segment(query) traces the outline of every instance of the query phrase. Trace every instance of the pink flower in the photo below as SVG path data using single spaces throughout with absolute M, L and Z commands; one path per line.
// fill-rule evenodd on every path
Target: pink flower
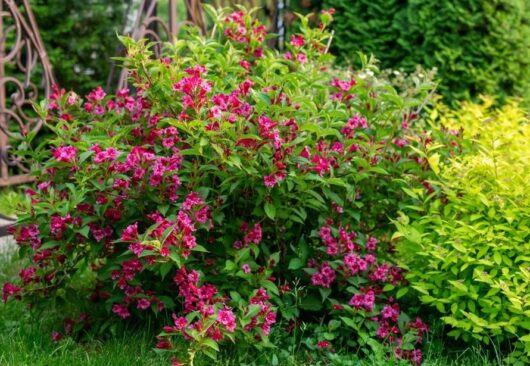
M 304 158 L 309 159 L 311 155 L 308 145 L 307 147 L 306 145 L 300 153 L 300 156 Z
M 94 158 L 94 163 L 99 164 L 105 161 L 111 161 L 115 160 L 118 154 L 117 150 L 114 148 L 108 148 L 102 151 L 97 151 L 96 154 Z M 96 149 L 95 145 L 93 148 Z
M 313 166 L 313 170 L 319 174 L 321 176 L 322 176 L 330 171 L 330 164 L 328 159 L 324 157 L 319 155 L 314 155 L 311 161 L 314 165 Z
M 337 141 L 335 142 L 334 142 L 331 148 L 331 150 L 338 153 L 342 153 L 344 151 L 344 147 L 343 144 Z
M 92 102 L 95 101 L 99 101 L 103 99 L 106 95 L 105 91 L 103 90 L 101 86 L 98 86 L 97 88 L 93 90 L 87 95 L 87 99 Z
M 394 140 L 394 144 L 399 147 L 402 148 L 406 146 L 408 144 L 406 140 L 398 138 Z
M 181 330 L 187 326 L 188 324 L 188 322 L 186 318 L 184 317 L 176 317 L 175 313 L 174 315 L 173 313 L 174 325 L 177 330 Z
M 141 254 L 145 249 L 145 247 L 140 243 L 134 243 L 129 245 L 129 250 L 137 256 L 139 257 Z
M 265 186 L 271 188 L 275 186 L 276 182 L 276 176 L 273 174 L 269 174 L 271 175 L 266 175 L 264 178 L 264 182 Z
M 240 62 L 240 66 L 241 66 L 248 71 L 250 71 L 251 67 L 251 66 L 250 62 L 249 62 L 245 60 L 241 60 Z
M 366 249 L 369 251 L 374 251 L 376 248 L 376 244 L 377 246 L 378 241 L 376 238 L 369 236 L 366 243 Z
M 229 309 L 222 309 L 224 310 L 219 310 L 217 320 L 220 324 L 224 325 L 226 329 L 230 332 L 234 332 L 236 325 L 236 321 L 235 323 L 236 318 L 232 311 Z
M 70 163 L 74 161 L 77 151 L 76 147 L 70 146 L 62 146 L 53 150 L 52 154 L 55 159 L 56 160 L 60 162 L 65 162 Z
M 375 296 L 374 291 L 370 289 L 364 294 L 356 294 L 350 299 L 349 304 L 349 305 L 354 307 L 358 310 L 365 308 L 363 309 L 370 312 L 372 311 L 375 304 Z
M 328 263 L 323 263 L 318 272 L 314 273 L 311 278 L 311 281 L 314 286 L 320 286 L 328 289 L 335 280 L 336 276 L 335 272 Z
M 291 44 L 296 47 L 300 47 L 304 45 L 304 40 L 303 36 L 299 35 L 291 35 Z
M 125 319 L 129 317 L 130 315 L 130 313 L 126 305 L 118 304 L 114 304 L 112 308 L 113 313 L 114 313 L 120 317 L 120 318 Z
M 200 205 L 204 204 L 204 202 L 198 193 L 194 192 L 191 192 L 186 198 L 182 206 L 183 210 L 191 210 L 193 206 Z
M 330 345 L 331 344 L 327 341 L 320 341 L 317 343 L 317 347 L 320 349 L 325 349 L 329 347 Z
M 78 99 L 76 94 L 72 92 L 68 95 L 67 99 L 67 103 L 70 107 L 71 106 L 76 103 L 76 102 Z
M 422 351 L 419 349 L 414 349 L 411 354 L 411 360 L 415 366 L 417 366 L 421 365 L 422 361 Z
M 20 294 L 22 290 L 21 288 L 14 285 L 10 283 L 5 283 L 3 287 L 3 294 L 2 298 L 4 303 L 6 303 L 9 297 L 13 296 L 16 298 L 20 298 Z
M 304 65 L 303 64 L 307 63 L 308 59 L 306 55 L 303 53 L 299 53 L 297 56 L 297 60 L 300 64 Z
M 26 284 L 35 280 L 35 276 L 36 268 L 32 267 L 28 267 L 30 268 L 26 268 L 22 269 L 19 273 L 19 276 L 22 280 L 24 284 Z
M 128 227 L 123 230 L 121 240 L 124 241 L 133 241 L 137 239 L 138 237 L 138 223 L 135 223 L 128 226 Z
M 52 341 L 55 343 L 59 342 L 62 338 L 62 336 L 59 332 L 55 331 L 52 331 L 51 336 Z
M 349 80 L 345 80 L 333 79 L 332 82 L 332 86 L 336 87 L 343 91 L 348 91 L 350 90 L 352 86 L 356 85 L 357 81 L 353 79 Z
M 245 245 L 247 245 L 251 243 L 258 244 L 261 242 L 262 238 L 262 232 L 261 225 L 257 222 L 252 229 L 248 230 L 243 240 Z
M 395 322 L 398 318 L 400 314 L 399 308 L 396 303 L 393 305 L 386 305 L 381 312 L 381 315 L 383 319 L 389 319 Z
M 249 265 L 245 263 L 245 264 L 242 265 L 242 270 L 243 272 L 248 274 L 249 273 L 251 272 L 251 269 Z
M 149 308 L 151 304 L 150 301 L 144 298 L 139 298 L 137 302 L 137 308 L 143 310 L 145 310 Z

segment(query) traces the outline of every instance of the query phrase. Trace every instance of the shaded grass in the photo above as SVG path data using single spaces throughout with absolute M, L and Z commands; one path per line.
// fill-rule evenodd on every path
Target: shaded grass
M 89 337 L 80 342 L 67 338 L 54 344 L 51 339 L 51 331 L 54 325 L 53 319 L 33 318 L 24 304 L 11 300 L 7 305 L 0 304 L 0 366 L 52 366 L 91 365 L 95 366 L 134 365 L 170 365 L 170 355 L 156 353 L 153 348 L 155 343 L 154 337 L 159 329 L 126 329 L 117 336 Z M 308 334 L 304 334 L 295 339 L 279 330 L 271 336 L 272 343 L 281 343 L 278 347 L 262 352 L 250 352 L 242 351 L 235 346 L 227 346 L 221 354 L 219 360 L 215 361 L 199 357 L 194 366 L 254 366 L 269 365 L 316 366 L 333 365 L 348 366 L 397 365 L 395 361 L 380 361 L 376 356 L 369 353 L 364 355 L 348 354 L 340 350 L 338 355 L 332 356 L 308 351 L 302 343 Z M 488 366 L 499 365 L 484 348 L 456 344 L 444 338 L 441 326 L 435 324 L 432 331 L 426 339 L 423 351 L 426 366 Z M 21 264 L 20 260 L 0 256 L 0 286 L 16 277 Z

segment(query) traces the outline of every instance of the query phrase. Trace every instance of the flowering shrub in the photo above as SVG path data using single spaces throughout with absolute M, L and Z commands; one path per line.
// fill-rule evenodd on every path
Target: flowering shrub
M 528 146 L 530 135 L 530 125 L 523 109 L 513 102 L 498 109 L 492 108 L 493 100 L 485 98 L 481 104 L 464 103 L 459 111 L 451 111 L 440 105 L 432 111 L 432 119 L 451 130 L 465 153 L 439 164 L 439 176 L 430 182 L 433 188 L 432 194 L 424 194 L 420 191 L 408 190 L 416 198 L 416 213 L 410 210 L 397 221 L 398 233 L 402 238 L 398 247 L 403 261 L 410 270 L 406 276 L 419 295 L 422 302 L 437 309 L 442 315 L 441 319 L 452 328 L 449 335 L 469 341 L 474 338 L 482 342 L 505 345 L 507 341 L 514 341 L 517 347 L 510 357 L 519 359 L 519 364 L 528 363 L 530 352 L 530 322 L 527 299 L 530 280 L 528 251 L 530 243 L 530 196 L 527 189 L 530 178 L 530 150 Z M 430 161 L 438 161 L 439 157 L 431 150 Z
M 57 331 L 56 338 L 87 327 L 102 331 L 122 320 L 141 319 L 149 312 L 170 312 L 171 321 L 158 336 L 157 349 L 178 351 L 178 357 L 191 364 L 199 352 L 215 358 L 221 341 L 268 348 L 271 328 L 280 320 L 288 333 L 304 322 L 316 329 L 307 345 L 331 353 L 336 347 L 373 345 L 375 339 L 395 357 L 421 363 L 419 344 L 428 327 L 419 319 L 410 322 L 397 301 L 405 284 L 402 271 L 391 262 L 390 221 L 400 202 L 405 205 L 408 196 L 402 192 L 403 176 L 422 181 L 431 173 L 428 163 L 409 147 L 423 143 L 413 126 L 430 85 L 420 85 L 415 96 L 403 98 L 386 82 L 377 78 L 374 64 L 361 55 L 364 69 L 354 71 L 332 69 L 330 55 L 326 53 L 332 11 L 322 12 L 320 28 L 311 30 L 303 17 L 301 32 L 292 36 L 283 55 L 267 47 L 265 29 L 243 10 L 214 14 L 215 26 L 210 37 L 190 36 L 169 45 L 163 59 L 152 60 L 148 44 L 123 38 L 129 53 L 124 60 L 135 92 L 125 89 L 110 97 L 99 87 L 84 98 L 58 88 L 39 111 L 56 137 L 30 154 L 40 165 L 34 169 L 39 183 L 27 192 L 31 202 L 12 231 L 23 255 L 31 260 L 31 265 L 20 273 L 21 283 L 4 285 L 4 299 L 21 298 L 36 307 L 58 306 L 68 319 L 64 331 Z M 182 339 L 189 345 L 183 354 Z

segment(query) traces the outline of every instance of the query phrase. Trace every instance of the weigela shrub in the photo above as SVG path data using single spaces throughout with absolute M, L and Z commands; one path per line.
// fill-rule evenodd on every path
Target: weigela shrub
M 463 103 L 459 111 L 452 111 L 441 105 L 433 110 L 432 117 L 436 124 L 446 126 L 461 146 L 463 153 L 448 160 L 435 157 L 434 152 L 441 149 L 431 150 L 430 162 L 441 161 L 436 169 L 440 175 L 429 183 L 434 187 L 432 195 L 412 190 L 407 191 L 417 199 L 416 212 L 409 210 L 397 222 L 401 239 L 399 250 L 409 271 L 406 276 L 424 303 L 436 308 L 442 315 L 441 319 L 453 328 L 449 335 L 466 340 L 477 339 L 483 343 L 505 346 L 509 343 L 515 343 L 517 347 L 510 357 L 526 364 L 530 355 L 530 320 L 527 303 L 530 279 L 528 251 L 530 247 L 530 197 L 527 186 L 530 181 L 530 124 L 524 110 L 513 102 L 498 109 L 493 108 L 493 99 L 485 98 L 481 104 Z
M 322 12 L 320 28 L 311 29 L 303 17 L 301 31 L 291 37 L 283 54 L 268 47 L 264 28 L 245 11 L 212 13 L 216 25 L 207 38 L 193 33 L 168 45 L 163 59 L 153 59 L 147 43 L 123 39 L 128 51 L 124 62 L 130 73 L 131 90 L 124 88 L 111 97 L 99 87 L 82 99 L 77 94 L 58 89 L 40 111 L 55 137 L 32 153 L 39 184 L 28 192 L 31 201 L 13 232 L 22 254 L 32 263 L 20 273 L 21 283 L 4 285 L 4 298 L 22 298 L 35 308 L 58 309 L 67 316 L 67 325 L 56 337 L 86 328 L 102 331 L 123 320 L 142 319 L 149 313 L 169 312 L 171 321 L 158 336 L 157 349 L 176 350 L 191 363 L 198 352 L 215 358 L 219 342 L 269 347 L 268 335 L 278 321 L 290 333 L 303 323 L 315 330 L 305 344 L 329 353 L 340 347 L 364 346 L 377 340 L 390 356 L 421 363 L 421 351 L 417 347 L 428 327 L 418 318 L 410 322 L 397 301 L 404 282 L 403 271 L 390 261 L 392 249 L 388 234 L 399 203 L 406 204 L 408 197 L 402 190 L 405 175 L 421 182 L 430 174 L 429 164 L 408 147 L 425 143 L 412 127 L 431 85 L 418 85 L 416 95 L 403 99 L 386 81 L 377 79 L 374 64 L 362 56 L 363 70 L 334 70 L 327 50 L 332 12 Z M 182 339 L 188 344 L 183 355 Z

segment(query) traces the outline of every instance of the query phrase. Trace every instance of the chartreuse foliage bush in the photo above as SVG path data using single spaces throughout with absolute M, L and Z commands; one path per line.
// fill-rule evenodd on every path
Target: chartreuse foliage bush
M 411 72 L 418 63 L 428 68 L 437 68 L 440 82 L 439 90 L 449 102 L 456 104 L 458 100 L 478 97 L 482 93 L 501 96 L 518 95 L 530 100 L 530 6 L 527 0 L 373 0 L 323 0 L 323 6 L 336 8 L 336 20 L 333 25 L 336 40 L 331 47 L 343 61 L 353 63 L 356 50 L 374 54 L 381 62 L 382 68 L 403 69 Z
M 455 136 L 463 153 L 447 160 L 432 149 L 429 158 L 438 174 L 437 180 L 429 181 L 432 193 L 415 190 L 407 191 L 417 202 L 414 207 L 418 212 L 409 209 L 397 222 L 400 244 L 398 248 L 402 259 L 409 271 L 406 276 L 422 302 L 440 311 L 442 320 L 453 328 L 449 334 L 467 341 L 474 338 L 488 344 L 502 345 L 508 341 L 518 346 L 512 355 L 527 363 L 530 355 L 530 218 L 530 194 L 528 189 L 530 182 L 530 127 L 528 116 L 516 103 L 512 102 L 499 109 L 492 108 L 493 100 L 485 97 L 480 104 L 463 103 L 457 112 L 441 106 L 432 111 L 433 122 L 447 127 Z
M 313 30 L 302 17 L 300 31 L 291 37 L 283 54 L 268 47 L 264 27 L 245 10 L 216 12 L 207 7 L 216 25 L 207 38 L 193 32 L 169 45 L 162 59 L 153 59 L 149 44 L 123 39 L 128 51 L 125 59 L 134 92 L 125 88 L 112 97 L 98 87 L 82 99 L 76 94 L 59 89 L 38 109 L 55 137 L 28 154 L 35 162 L 36 187 L 28 190 L 28 202 L 12 232 L 30 266 L 20 271 L 20 282 L 3 285 L 4 302 L 11 298 L 27 301 L 34 311 L 61 312 L 66 322 L 53 333 L 54 340 L 80 332 L 112 332 L 125 322 L 140 322 L 151 314 L 169 314 L 169 321 L 158 337 L 157 349 L 175 352 L 179 360 L 191 364 L 199 352 L 215 358 L 221 344 L 241 347 L 242 363 L 250 348 L 274 347 L 267 337 L 274 325 L 287 334 L 299 334 L 302 325 L 305 331 L 304 345 L 325 354 L 346 348 L 414 364 L 421 363 L 420 343 L 428 327 L 418 318 L 409 319 L 396 300 L 404 293 L 403 271 L 390 261 L 392 224 L 388 218 L 396 215 L 397 203 L 412 201 L 403 191 L 404 177 L 421 182 L 433 175 L 429 166 L 417 153 L 424 137 L 421 129 L 414 128 L 419 110 L 433 86 L 418 83 L 415 94 L 402 97 L 384 80 L 378 79 L 374 64 L 361 55 L 362 68 L 354 72 L 334 69 L 331 56 L 325 52 L 332 15 L 325 11 L 320 14 L 321 26 Z

